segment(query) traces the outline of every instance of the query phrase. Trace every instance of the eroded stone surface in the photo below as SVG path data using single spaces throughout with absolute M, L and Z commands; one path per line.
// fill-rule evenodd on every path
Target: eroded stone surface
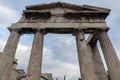
M 110 41 L 107 34 L 106 33 L 109 28 L 107 26 L 105 22 L 105 19 L 108 15 L 110 11 L 109 9 L 97 7 L 86 5 L 81 6 L 67 3 L 55 2 L 57 3 L 44 4 L 28 6 L 27 5 L 26 10 L 23 11 L 23 14 L 21 18 L 17 23 L 13 24 L 8 29 L 12 32 L 11 33 L 4 50 L 3 53 L 3 57 L 1 58 L 0 67 L 0 80 L 10 80 L 10 75 L 15 54 L 19 39 L 21 33 L 22 34 L 35 34 L 35 36 L 32 49 L 31 51 L 31 55 L 29 64 L 28 69 L 27 80 L 39 80 L 40 78 L 41 70 L 42 58 L 43 38 L 46 33 L 53 33 L 68 34 L 72 34 L 76 36 L 77 42 L 76 40 L 77 45 L 79 61 L 81 72 L 82 80 L 101 80 L 106 80 L 104 75 L 102 75 L 105 71 L 101 60 L 99 54 L 97 54 L 97 50 L 93 45 L 97 44 L 97 40 L 99 39 L 105 57 L 109 72 L 111 80 L 119 80 L 120 78 L 120 70 L 119 61 Z M 86 41 L 84 34 L 88 34 L 93 35 Z M 92 48 L 90 53 L 89 49 L 88 44 L 90 44 L 91 48 Z M 96 75 L 96 71 L 101 73 Z M 99 66 L 99 69 L 94 67 Z M 103 77 L 100 79 L 100 75 L 101 76 Z M 94 59 L 92 54 L 94 54 Z M 101 63 L 100 67 L 99 63 Z

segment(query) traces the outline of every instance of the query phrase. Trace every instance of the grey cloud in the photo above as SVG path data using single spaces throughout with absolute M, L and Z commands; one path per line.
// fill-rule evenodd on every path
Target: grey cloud
M 74 64 L 77 64 L 78 60 L 77 62 L 77 52 L 75 38 L 70 35 L 63 36 L 59 35 L 58 36 L 54 37 L 56 36 L 53 36 L 54 40 L 53 39 L 51 40 L 47 39 L 50 40 L 48 41 L 52 43 L 46 43 L 48 44 L 52 47 L 49 48 L 52 49 L 54 55 L 53 56 L 54 59 L 59 60 L 66 62 L 70 62 Z
M 11 25 L 11 23 L 12 23 L 16 22 L 19 18 L 20 17 L 16 11 L 12 9 L 5 6 L 0 5 L 0 12 L 1 10 L 0 15 L 0 27 L 7 27 Z

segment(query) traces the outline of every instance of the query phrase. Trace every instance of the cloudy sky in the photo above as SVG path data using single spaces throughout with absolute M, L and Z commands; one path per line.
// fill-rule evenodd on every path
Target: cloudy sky
M 51 34 L 47 34 L 44 38 L 44 42 L 43 59 L 42 72 L 45 73 L 45 72 L 52 73 L 54 77 L 59 77 L 59 79 L 63 79 L 64 74 L 65 75 L 67 76 L 67 80 L 77 80 L 77 79 L 80 75 L 79 71 L 77 54 L 76 45 L 75 39 L 74 36 L 66 34 L 67 35 Z M 55 2 L 59 0 L 0 0 L 0 52 L 2 52 L 5 44 L 9 35 L 9 31 L 7 29 L 11 24 L 16 22 L 20 19 L 22 12 L 25 8 L 25 6 L 29 5 L 46 3 Z M 110 15 L 108 16 L 106 20 L 108 27 L 110 27 L 110 29 L 108 33 L 119 58 L 120 60 L 120 27 L 119 29 L 120 21 L 120 8 L 120 0 L 61 0 L 61 2 L 66 2 L 74 4 L 81 5 L 86 4 L 96 6 L 103 7 L 111 9 Z M 18 60 L 18 69 L 24 69 L 26 72 L 31 49 L 33 38 L 34 35 L 30 34 L 32 35 L 25 35 L 21 36 L 18 47 L 16 55 L 16 57 Z

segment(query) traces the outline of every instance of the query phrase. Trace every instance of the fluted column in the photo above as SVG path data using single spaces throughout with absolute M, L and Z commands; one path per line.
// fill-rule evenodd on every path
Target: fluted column
M 106 71 L 105 70 L 102 59 L 100 55 L 100 53 L 96 44 L 94 45 L 89 46 L 91 50 L 93 58 L 95 70 L 96 75 L 97 73 L 98 79 L 99 80 L 108 80 Z
M 0 80 L 10 80 L 11 72 L 13 69 L 12 70 L 13 66 L 13 63 L 16 51 L 17 45 L 19 40 L 20 34 L 19 35 L 18 30 L 12 30 L 9 37 L 6 45 L 4 49 L 2 59 L 1 57 L 0 70 Z
M 27 80 L 40 80 L 41 71 L 42 59 L 43 44 L 43 36 L 44 34 L 39 30 L 37 30 L 34 36 L 34 39 L 31 52 L 29 63 L 28 68 L 26 79 Z
M 106 32 L 104 31 L 103 30 L 100 34 L 99 38 L 103 53 L 106 61 L 109 72 L 109 73 L 111 80 L 120 80 L 120 63 L 115 51 L 108 36 Z
M 98 80 L 97 76 L 96 76 L 93 63 L 91 54 L 88 48 L 87 44 L 85 40 L 84 33 L 82 31 L 78 31 L 76 35 L 77 48 L 78 52 L 79 63 L 81 70 L 81 74 L 82 80 Z

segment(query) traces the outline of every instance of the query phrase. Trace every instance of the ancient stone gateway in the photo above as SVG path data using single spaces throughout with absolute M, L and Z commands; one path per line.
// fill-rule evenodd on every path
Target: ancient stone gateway
M 23 11 L 22 17 L 17 23 L 13 24 L 9 27 L 9 29 L 11 33 L 8 40 L 4 50 L 3 52 L 3 56 L 1 60 L 0 67 L 0 80 L 9 80 L 12 66 L 18 42 L 21 34 L 34 34 L 34 39 L 29 62 L 27 76 L 26 75 L 26 80 L 38 80 L 40 79 L 41 67 L 42 58 L 43 40 L 45 34 L 47 33 L 51 33 L 72 34 L 76 37 L 76 41 L 77 45 L 78 55 L 82 80 L 108 80 L 106 72 L 97 46 L 97 41 L 99 40 L 102 49 L 107 65 L 109 72 L 109 73 L 111 80 L 120 80 L 120 69 L 119 60 L 114 50 L 110 40 L 107 34 L 108 28 L 105 22 L 105 18 L 106 18 L 110 11 L 109 9 L 85 5 L 81 6 L 65 3 L 57 2 L 55 3 L 45 4 L 28 6 L 27 5 L 26 10 Z M 84 35 L 86 34 L 90 34 L 89 38 L 86 40 Z

